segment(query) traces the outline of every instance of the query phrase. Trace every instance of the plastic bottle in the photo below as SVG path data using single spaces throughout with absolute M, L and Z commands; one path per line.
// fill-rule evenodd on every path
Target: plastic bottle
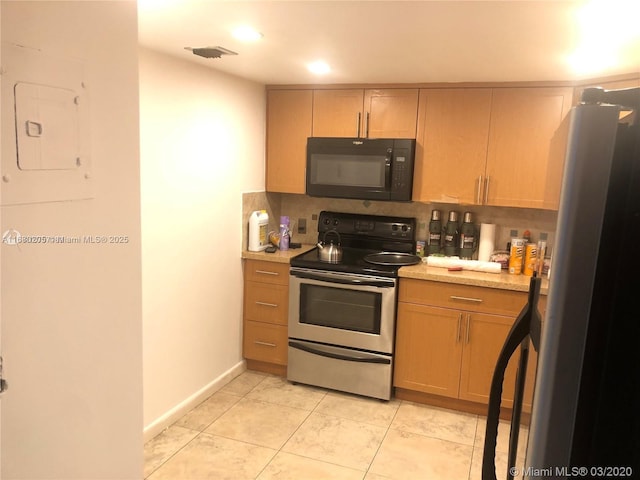
M 266 210 L 253 211 L 249 219 L 249 228 L 248 251 L 262 251 L 268 247 L 268 225 L 269 217 Z
M 279 246 L 280 250 L 289 250 L 290 234 L 290 221 L 288 216 L 280 216 L 280 244 Z

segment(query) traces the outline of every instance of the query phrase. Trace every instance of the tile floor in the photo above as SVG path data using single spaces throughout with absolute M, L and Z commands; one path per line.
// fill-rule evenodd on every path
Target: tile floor
M 322 479 L 339 480 L 381 480 L 385 479 L 420 480 L 480 480 L 485 421 L 483 417 L 397 400 L 387 402 L 306 386 L 291 384 L 282 378 L 247 370 L 145 445 L 145 478 L 152 480 L 248 479 L 269 480 L 275 479 L 308 480 Z M 500 423 L 497 451 L 498 478 L 505 478 L 508 446 L 508 423 Z M 521 465 L 525 448 L 521 446 L 519 453 Z M 521 443 L 526 439 L 526 429 L 522 430 Z

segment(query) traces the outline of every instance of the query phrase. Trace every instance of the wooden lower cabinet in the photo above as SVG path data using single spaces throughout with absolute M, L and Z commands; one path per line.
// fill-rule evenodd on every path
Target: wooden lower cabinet
M 396 333 L 396 349 L 394 379 L 395 386 L 434 394 L 457 398 L 458 392 L 461 362 L 462 344 L 459 340 L 460 332 L 460 315 L 454 310 L 400 302 L 398 306 L 398 319 Z
M 504 291 L 505 301 L 502 308 L 495 307 L 501 314 L 474 311 L 470 309 L 450 308 L 452 300 L 462 298 L 475 301 L 477 309 L 485 309 L 493 302 L 499 302 L 500 291 L 481 287 L 464 287 L 436 282 L 401 279 L 396 335 L 394 386 L 406 390 L 451 398 L 480 405 L 488 404 L 491 381 L 499 353 L 520 309 L 526 304 L 528 294 Z M 502 407 L 513 407 L 513 399 L 519 355 L 515 354 L 509 363 L 503 384 Z M 535 352 L 531 350 L 528 369 L 523 410 L 530 413 L 531 408 L 536 360 Z M 437 303 L 445 306 L 428 305 L 414 302 Z M 419 296 L 421 290 L 425 295 Z
M 460 385 L 459 398 L 482 403 L 488 403 L 490 386 L 497 358 L 515 318 L 494 315 L 475 313 L 466 313 L 466 323 L 462 364 L 460 372 Z M 514 357 L 508 366 L 503 385 L 502 404 L 507 407 L 512 407 L 517 365 Z
M 288 277 L 289 265 L 257 260 L 246 260 L 244 268 L 243 355 L 247 362 L 249 368 L 279 375 L 286 375 L 288 331 Z

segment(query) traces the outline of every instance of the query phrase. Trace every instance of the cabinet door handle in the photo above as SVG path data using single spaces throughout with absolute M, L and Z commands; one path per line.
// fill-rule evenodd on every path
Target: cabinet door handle
M 365 121 L 365 133 L 364 137 L 367 138 L 369 138 L 369 125 L 370 113 L 368 112 L 366 112 Z
M 278 304 L 269 303 L 265 302 L 257 301 L 255 303 L 258 305 L 270 307 L 274 307 L 274 308 L 278 307 Z
M 476 204 L 480 205 L 482 202 L 482 195 L 483 177 L 481 174 L 478 178 L 477 183 Z
M 488 204 L 488 193 L 489 191 L 490 177 L 488 176 L 487 175 L 485 183 L 484 200 L 483 204 Z
M 467 314 L 466 337 L 466 344 L 469 344 L 470 340 L 470 329 L 471 325 L 470 324 L 471 314 Z
M 360 138 L 361 126 L 361 112 L 358 112 L 357 117 L 356 134 L 356 138 Z
M 482 303 L 484 301 L 481 299 L 477 298 L 465 297 L 452 295 L 449 297 L 453 300 L 465 301 L 478 303 Z
M 461 313 L 459 313 L 457 327 L 457 334 L 456 339 L 457 337 L 457 342 L 455 343 L 459 343 L 461 340 L 461 327 L 463 314 Z
M 255 340 L 254 343 L 255 344 L 263 346 L 271 347 L 275 347 L 277 346 L 276 344 L 267 342 L 259 341 Z
M 267 271 L 261 270 L 257 270 L 254 272 L 258 274 L 262 274 L 269 275 L 277 276 L 280 274 L 277 272 Z

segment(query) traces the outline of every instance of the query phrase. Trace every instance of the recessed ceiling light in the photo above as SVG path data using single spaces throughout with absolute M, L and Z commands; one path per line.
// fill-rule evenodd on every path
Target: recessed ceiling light
M 318 60 L 307 65 L 308 70 L 313 73 L 319 75 L 321 75 L 329 73 L 331 69 L 330 69 L 329 65 L 325 62 L 320 60 Z
M 259 32 L 251 27 L 246 25 L 244 26 L 240 26 L 236 28 L 232 31 L 232 35 L 237 39 L 241 41 L 247 42 L 251 42 L 259 40 L 263 38 L 263 34 Z

